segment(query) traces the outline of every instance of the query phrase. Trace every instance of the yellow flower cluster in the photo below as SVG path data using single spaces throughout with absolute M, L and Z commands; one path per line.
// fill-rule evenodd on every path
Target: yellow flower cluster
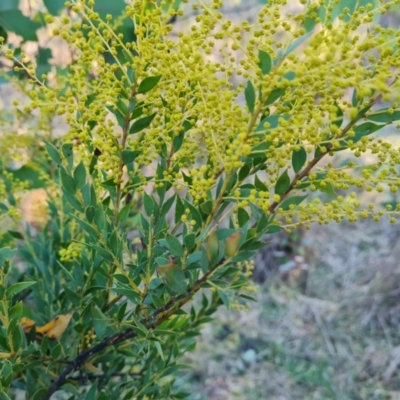
M 68 42 L 74 58 L 69 74 L 54 87 L 39 77 L 35 78 L 33 67 L 21 65 L 39 88 L 28 93 L 32 101 L 25 111 L 39 108 L 46 113 L 63 114 L 70 128 L 69 136 L 84 162 L 89 165 L 94 151 L 98 153 L 96 185 L 111 178 L 118 186 L 123 184 L 123 151 L 135 152 L 134 169 L 130 171 L 130 180 L 141 171 L 156 168 L 162 157 L 167 166 L 162 176 L 142 177 L 133 184 L 140 193 L 151 181 L 158 189 L 169 182 L 178 190 L 185 188 L 192 197 L 195 204 L 205 200 L 223 174 L 228 179 L 249 165 L 249 171 L 234 183 L 228 196 L 240 209 L 254 204 L 269 214 L 278 210 L 289 226 L 299 222 L 339 220 L 345 217 L 352 221 L 370 215 L 371 211 L 357 211 L 357 202 L 336 200 L 320 205 L 279 207 L 290 195 L 321 191 L 330 194 L 359 188 L 380 192 L 386 188 L 395 193 L 399 187 L 398 166 L 400 162 L 399 149 L 384 140 L 370 136 L 379 124 L 391 124 L 390 117 L 382 118 L 375 114 L 380 100 L 390 103 L 384 114 L 399 120 L 400 80 L 394 78 L 400 69 L 400 31 L 371 24 L 375 17 L 385 13 L 397 0 L 359 7 L 353 14 L 345 7 L 336 20 L 333 11 L 337 0 L 328 3 L 319 1 L 304 2 L 304 10 L 294 15 L 285 12 L 286 0 L 270 1 L 260 12 L 256 21 L 237 24 L 223 17 L 221 0 L 197 1 L 194 8 L 200 11 L 189 31 L 170 35 L 173 26 L 168 23 L 169 18 L 183 13 L 172 8 L 166 13 L 161 10 L 169 1 L 157 3 L 136 0 L 126 7 L 126 13 L 133 21 L 136 40 L 128 43 L 114 29 L 122 22 L 109 16 L 103 22 L 94 10 L 92 1 L 72 0 L 67 4 L 75 14 L 61 18 L 54 33 Z M 346 167 L 336 165 L 330 158 L 346 148 L 350 149 L 351 161 Z M 294 152 L 304 152 L 305 161 L 296 170 L 292 163 Z M 156 85 L 147 90 L 143 89 L 150 78 L 160 79 Z M 285 172 L 290 184 L 282 190 L 278 188 Z M 315 30 L 307 32 L 304 25 L 306 19 L 315 23 Z M 262 166 L 246 162 L 264 156 Z M 115 62 L 107 63 L 103 54 L 111 55 Z M 245 192 L 240 188 L 245 184 L 254 186 Z M 5 56 L 15 59 L 11 50 Z M 372 154 L 368 161 L 363 157 L 367 153 Z M 317 10 L 325 8 L 323 16 Z M 263 53 L 268 59 L 260 60 Z
M 60 250 L 59 252 L 60 256 L 60 260 L 63 262 L 69 262 L 79 258 L 81 255 L 83 249 L 83 245 L 79 243 L 75 242 L 71 242 L 67 247 Z

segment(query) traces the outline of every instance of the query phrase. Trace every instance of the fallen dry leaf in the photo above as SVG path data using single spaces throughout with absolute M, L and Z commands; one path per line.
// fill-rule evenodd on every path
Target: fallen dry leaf
M 61 336 L 68 326 L 74 312 L 71 312 L 67 314 L 61 314 L 57 316 L 46 324 L 42 326 L 36 326 L 36 333 L 40 333 L 45 335 L 52 339 L 57 339 Z M 22 328 L 25 333 L 29 333 L 31 329 L 35 324 L 34 320 L 24 317 L 20 319 L 20 323 Z
M 36 332 L 44 334 L 51 339 L 57 339 L 61 336 L 68 326 L 74 312 L 71 312 L 67 314 L 61 314 L 56 317 L 52 320 L 43 326 L 36 328 Z
M 34 327 L 35 323 L 36 322 L 31 319 L 24 317 L 20 319 L 20 323 L 22 328 L 24 332 L 25 333 L 29 333 L 33 325 Z

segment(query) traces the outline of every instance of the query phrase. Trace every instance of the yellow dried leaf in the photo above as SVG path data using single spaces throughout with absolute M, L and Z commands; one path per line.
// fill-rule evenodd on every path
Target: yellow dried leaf
M 56 317 L 45 325 L 41 327 L 37 327 L 36 332 L 45 334 L 47 336 L 51 339 L 57 339 L 61 336 L 68 326 L 74 312 L 71 312 L 67 314 L 61 314 Z
M 34 326 L 36 322 L 31 319 L 24 317 L 23 316 L 20 320 L 20 324 L 24 332 L 25 333 L 29 333 L 33 325 Z
M 11 357 L 12 355 L 11 353 L 1 352 L 0 353 L 0 359 L 7 359 Z
M 101 373 L 102 371 L 102 370 L 96 367 L 91 363 L 87 363 L 83 366 L 85 366 L 86 371 L 93 373 Z

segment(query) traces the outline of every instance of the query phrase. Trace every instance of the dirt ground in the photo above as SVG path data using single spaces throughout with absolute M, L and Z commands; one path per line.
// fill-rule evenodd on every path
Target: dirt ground
M 220 311 L 215 322 L 204 328 L 201 338 L 195 351 L 187 357 L 187 362 L 195 367 L 181 379 L 192 393 L 192 399 L 228 400 L 233 399 L 253 400 L 336 399 L 400 399 L 400 315 L 399 311 L 400 305 L 400 225 L 390 225 L 386 220 L 377 223 L 366 221 L 353 225 L 345 224 L 320 227 L 315 226 L 303 236 L 296 251 L 302 252 L 309 265 L 306 290 L 296 285 L 296 280 L 282 281 L 278 272 L 259 288 L 258 302 L 250 304 L 249 312 Z

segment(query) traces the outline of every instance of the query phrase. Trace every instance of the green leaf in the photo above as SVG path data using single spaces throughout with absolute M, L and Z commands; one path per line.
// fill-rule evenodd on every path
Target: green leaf
M 93 327 L 96 333 L 96 336 L 101 340 L 104 336 L 105 333 L 107 329 L 108 322 L 106 317 L 96 305 L 92 304 L 91 310 L 91 314 L 93 323 Z
M 82 213 L 84 212 L 84 210 L 78 199 L 68 192 L 63 188 L 62 191 L 65 198 L 71 205 L 74 208 L 78 211 Z
M 35 72 L 37 77 L 41 78 L 42 74 L 48 74 L 51 70 L 51 65 L 49 61 L 52 57 L 52 53 L 51 49 L 39 47 L 38 51 L 38 55 L 36 58 L 36 62 L 37 66 L 36 68 L 36 72 Z
M 251 165 L 250 164 L 246 164 L 239 170 L 238 179 L 240 181 L 244 180 L 249 174 L 251 169 Z
M 160 275 L 166 282 L 167 287 L 174 293 L 183 294 L 187 293 L 187 288 L 185 280 L 185 277 L 183 272 L 179 266 L 174 264 L 170 264 L 166 266 L 160 266 L 156 267 L 157 271 Z
M 19 282 L 12 285 L 6 290 L 6 295 L 7 299 L 11 299 L 15 294 L 17 294 L 22 291 L 35 284 L 37 283 L 34 281 L 28 281 L 26 282 Z
M 263 213 L 257 224 L 257 231 L 258 233 L 264 231 L 268 225 L 268 219 L 265 214 L 266 213 Z
M 139 294 L 135 292 L 132 288 L 125 286 L 127 287 L 120 287 L 110 289 L 117 294 L 122 295 L 124 296 L 135 304 L 140 304 L 142 300 Z
M 36 29 L 42 28 L 40 24 L 23 15 L 21 11 L 18 8 L 18 2 L 14 2 L 14 7 L 6 9 L 5 7 L 0 10 L 0 25 L 7 31 L 13 32 L 18 35 L 22 36 L 23 39 L 27 41 L 37 41 Z
M 269 191 L 269 188 L 259 179 L 258 175 L 255 175 L 255 177 L 254 186 L 260 191 Z
M 154 213 L 155 203 L 152 197 L 150 196 L 145 192 L 144 191 L 144 196 L 143 200 L 145 211 L 147 216 L 152 216 Z
M 129 131 L 130 135 L 131 134 L 137 133 L 148 127 L 151 123 L 156 115 L 156 113 L 154 113 L 150 115 L 139 119 L 134 122 L 131 127 Z
M 171 208 L 175 200 L 176 196 L 176 194 L 175 194 L 169 198 L 169 199 L 164 202 L 161 209 L 160 216 L 161 217 L 165 216 Z
M 256 255 L 256 252 L 252 251 L 242 251 L 232 258 L 232 262 L 240 262 L 245 261 L 250 259 Z
M 333 120 L 333 124 L 340 128 L 343 122 L 344 115 L 342 110 L 337 103 L 335 103 L 336 109 L 336 118 L 334 122 Z
M 77 189 L 75 181 L 72 176 L 68 174 L 64 167 L 60 167 L 60 174 L 61 178 L 62 186 L 66 191 L 72 195 L 74 195 L 75 194 Z
M 272 60 L 269 54 L 269 53 L 266 52 L 262 50 L 259 50 L 258 56 L 259 60 L 259 65 L 261 69 L 263 75 L 268 75 L 271 70 L 272 64 Z
M 201 204 L 200 207 L 201 211 L 206 215 L 207 215 L 211 214 L 213 206 L 213 202 L 211 200 L 207 200 L 207 201 Z
M 201 226 L 202 222 L 202 218 L 200 213 L 198 209 L 189 202 L 186 200 L 184 200 L 184 206 L 190 210 L 190 215 L 191 217 L 196 223 L 193 227 L 194 230 L 198 229 Z
M 168 237 L 167 235 L 166 242 L 167 244 L 169 249 L 174 256 L 178 256 L 179 257 L 183 256 L 184 250 L 183 246 L 175 236 L 169 235 Z
M 125 120 L 125 116 L 120 110 L 117 105 L 112 105 L 114 106 L 106 106 L 106 107 L 115 117 L 119 126 L 122 127 L 124 127 L 126 122 Z M 126 106 L 122 108 L 126 110 Z
M 146 77 L 140 84 L 137 92 L 142 94 L 147 92 L 154 88 L 157 85 L 161 78 L 161 76 L 153 76 L 149 77 Z
M 71 216 L 76 220 L 83 230 L 87 232 L 93 239 L 95 239 L 99 236 L 98 235 L 96 231 L 90 224 L 85 221 L 80 219 L 74 215 Z
M 302 36 L 293 41 L 287 48 L 287 49 L 283 51 L 279 51 L 279 53 L 278 53 L 280 58 L 284 58 L 292 52 L 306 40 L 313 34 L 313 31 L 311 30 Z
M 289 189 L 291 181 L 287 171 L 286 169 L 278 179 L 275 186 L 275 192 L 276 194 L 281 195 L 283 194 Z
M 61 146 L 61 150 L 63 154 L 66 159 L 71 158 L 73 155 L 73 144 L 71 143 L 65 143 Z
M 307 158 L 307 153 L 303 146 L 301 146 L 300 150 L 296 151 L 293 151 L 292 156 L 292 162 L 293 170 L 297 173 L 302 169 L 306 162 Z
M 77 166 L 75 170 L 74 171 L 74 178 L 76 185 L 76 186 L 78 189 L 82 189 L 82 188 L 86 182 L 86 169 L 82 161 L 77 165 Z
M 185 211 L 184 205 L 180 197 L 179 196 L 176 198 L 175 215 L 175 220 L 174 218 L 175 223 L 179 223 L 181 220 L 181 218 Z
M 390 111 L 389 112 L 387 108 L 379 111 L 375 113 L 368 115 L 367 118 L 372 121 L 380 123 L 390 123 L 394 121 L 400 120 L 400 111 L 398 110 L 394 111 Z
M 164 356 L 163 351 L 161 345 L 158 341 L 155 341 L 153 342 L 162 360 L 164 361 Z
M 250 112 L 253 113 L 254 111 L 256 95 L 254 87 L 251 81 L 249 80 L 245 89 L 245 97 L 247 106 Z
M 259 132 L 266 132 L 273 129 L 277 128 L 279 125 L 279 121 L 282 117 L 284 120 L 288 120 L 290 117 L 290 115 L 285 115 L 273 114 L 263 119 L 258 126 L 255 131 L 256 133 Z M 268 128 L 267 128 L 263 126 L 268 122 L 269 126 Z
M 187 235 L 186 235 L 184 239 L 185 246 L 186 246 L 189 251 L 191 251 L 194 249 L 195 245 L 196 238 L 195 234 L 191 233 Z
M 6 260 L 11 260 L 16 253 L 18 251 L 15 249 L 10 249 L 9 247 L 5 247 L 0 249 L 0 266 L 2 266 Z
M 242 227 L 249 221 L 250 217 L 246 211 L 242 208 L 239 208 L 238 211 L 238 222 L 240 227 Z
M 285 89 L 281 88 L 277 88 L 273 90 L 272 91 L 267 98 L 267 99 L 264 104 L 264 106 L 267 106 L 272 104 L 285 93 Z
M 9 312 L 9 316 L 10 320 L 19 320 L 22 314 L 23 308 L 23 303 L 24 302 L 20 301 L 12 307 Z
M 59 15 L 61 10 L 62 10 L 66 7 L 64 5 L 65 1 L 63 0 L 43 0 L 43 2 L 47 9 L 50 14 L 55 15 Z
M 226 239 L 234 234 L 238 232 L 238 230 L 234 229 L 222 228 L 216 230 L 216 234 L 218 238 L 218 240 L 222 240 Z
M 122 160 L 124 164 L 128 164 L 134 161 L 136 158 L 140 153 L 139 151 L 122 150 Z
M 17 231 L 9 230 L 7 231 L 10 236 L 16 239 L 22 240 L 23 239 L 23 235 L 19 232 Z
M 357 92 L 356 88 L 354 88 L 352 96 L 352 106 L 355 107 L 358 105 L 359 101 L 357 97 Z
M 48 153 L 52 159 L 56 164 L 60 165 L 62 164 L 61 157 L 56 147 L 52 144 L 48 142 L 45 142 L 45 146 Z
M 218 296 L 219 296 L 223 303 L 226 307 L 228 309 L 230 308 L 230 304 L 228 296 L 220 289 L 217 289 Z
M 308 195 L 303 195 L 305 196 L 293 196 L 284 200 L 279 206 L 278 208 L 280 209 L 281 208 L 285 211 L 289 209 L 290 207 L 290 206 L 294 205 L 296 206 L 302 202 Z
M 354 129 L 355 133 L 354 137 L 349 140 L 352 140 L 354 144 L 355 143 L 359 141 L 363 137 L 371 134 L 383 128 L 386 125 L 378 125 L 371 122 L 366 122 L 355 127 Z
M 277 225 L 269 225 L 265 232 L 267 234 L 272 234 L 280 232 L 283 228 L 281 226 Z

